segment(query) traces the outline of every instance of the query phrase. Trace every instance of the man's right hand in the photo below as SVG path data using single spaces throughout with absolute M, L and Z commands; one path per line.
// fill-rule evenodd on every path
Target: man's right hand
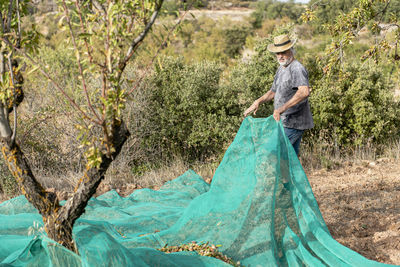
M 246 117 L 251 113 L 253 112 L 254 116 L 255 115 L 259 107 L 259 103 L 256 99 L 256 101 L 254 101 L 252 105 L 247 109 L 246 109 L 244 113 L 244 117 Z

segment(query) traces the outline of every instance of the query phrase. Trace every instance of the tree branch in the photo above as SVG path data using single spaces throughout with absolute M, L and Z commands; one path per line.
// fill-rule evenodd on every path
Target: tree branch
M 106 10 L 104 6 L 96 0 L 92 0 L 92 2 L 97 9 L 103 11 L 103 14 L 106 14 Z
M 17 15 L 18 27 L 18 32 L 17 47 L 20 48 L 20 43 L 22 38 L 21 37 L 21 23 L 20 19 L 19 6 L 19 0 L 16 0 L 16 4 L 17 6 L 16 11 Z
M 154 23 L 157 17 L 162 6 L 163 0 L 159 0 L 159 1 L 156 5 L 155 11 L 153 13 L 149 21 L 142 32 L 139 35 L 139 36 L 134 39 L 130 47 L 129 48 L 125 57 L 119 64 L 119 69 L 120 73 L 122 73 L 127 64 L 128 60 L 129 61 L 138 45 L 142 42 L 145 37 Z
M 44 64 L 40 64 L 34 60 L 23 50 L 14 46 L 8 40 L 8 39 L 0 37 L 0 40 L 5 42 L 5 43 L 19 52 L 35 66 L 39 69 L 43 76 L 47 78 L 56 88 L 59 91 L 63 94 L 71 105 L 73 107 L 81 113 L 84 118 L 96 124 L 101 125 L 102 123 L 101 121 L 97 121 L 87 115 L 77 104 L 55 81 L 43 68 L 42 65 Z
M 97 119 L 98 121 L 102 121 L 101 120 L 97 113 L 94 109 L 91 103 L 90 97 L 89 97 L 87 89 L 86 82 L 83 71 L 80 58 L 80 53 L 76 43 L 75 35 L 74 34 L 71 23 L 67 6 L 66 5 L 65 0 L 62 1 L 62 2 L 64 10 L 71 36 L 72 41 L 74 46 L 79 71 L 82 81 L 82 85 L 85 96 L 89 107 L 93 114 Z
M 2 33 L 5 33 L 5 28 L 3 15 L 0 9 L 0 15 L 1 25 Z
M 104 177 L 104 176 L 112 161 L 117 157 L 130 134 L 124 122 L 123 121 L 116 123 L 112 130 L 112 144 L 115 150 L 111 155 L 102 154 L 102 161 L 99 168 L 91 168 L 86 170 L 75 189 L 73 196 L 69 199 L 67 201 L 60 211 L 59 219 L 73 225 L 76 219 L 83 213 L 88 201 L 94 194 L 98 186 Z
M 168 33 L 164 39 L 162 43 L 158 48 L 155 54 L 145 68 L 145 70 L 139 79 L 136 83 L 134 87 L 128 92 L 128 95 L 132 94 L 133 91 L 137 89 L 137 88 L 141 83 L 150 66 L 152 66 L 153 62 L 160 52 L 162 48 L 169 38 L 169 37 L 171 34 L 183 20 L 189 11 L 189 10 L 191 6 L 189 6 L 189 7 L 185 12 L 180 18 L 176 24 L 170 29 Z
M 7 27 L 6 31 L 9 32 L 11 29 L 11 22 L 12 14 L 13 0 L 10 0 L 9 3 L 8 17 L 6 18 L 8 19 L 7 23 Z
M 10 171 L 18 183 L 22 193 L 24 194 L 27 199 L 43 216 L 47 216 L 59 208 L 59 203 L 55 194 L 51 192 L 46 192 L 40 183 L 36 180 L 24 155 L 18 145 L 14 144 L 11 144 L 4 139 L 2 139 L 0 143 L 1 143 L 2 151 L 5 161 Z

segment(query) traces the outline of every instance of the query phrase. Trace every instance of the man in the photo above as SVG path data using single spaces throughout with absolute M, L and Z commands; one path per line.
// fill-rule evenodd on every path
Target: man
M 244 117 L 253 112 L 255 115 L 260 104 L 274 99 L 274 109 L 273 116 L 276 121 L 282 120 L 284 130 L 294 148 L 297 155 L 299 155 L 299 148 L 302 135 L 304 130 L 312 128 L 314 125 L 309 103 L 308 98 L 310 91 L 308 79 L 308 74 L 304 66 L 294 58 L 293 46 L 295 42 L 292 42 L 287 35 L 281 35 L 274 38 L 274 43 L 267 46 L 269 51 L 275 53 L 280 66 L 277 71 L 271 88 L 268 92 L 259 98 L 244 112 Z

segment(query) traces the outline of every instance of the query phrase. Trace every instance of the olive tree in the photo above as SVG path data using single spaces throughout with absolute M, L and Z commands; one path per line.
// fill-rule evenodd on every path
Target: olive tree
M 1 43 L 0 64 L 1 79 L 0 104 L 0 144 L 5 161 L 16 180 L 21 191 L 42 216 L 47 235 L 70 250 L 77 251 L 72 235 L 72 229 L 75 221 L 82 215 L 89 200 L 96 191 L 112 161 L 116 158 L 130 134 L 123 120 L 122 112 L 129 93 L 122 90 L 122 84 L 126 82 L 123 74 L 129 61 L 133 58 L 135 53 L 154 23 L 160 11 L 163 0 L 59 0 L 59 25 L 66 33 L 68 44 L 74 52 L 79 75 L 76 79 L 79 86 L 73 90 L 80 91 L 81 99 L 74 97 L 59 84 L 51 75 L 48 68 L 35 55 L 35 31 L 21 31 L 21 17 L 26 11 L 26 0 L 0 0 Z M 47 191 L 35 177 L 23 152 L 18 145 L 17 132 L 17 107 L 23 97 L 23 89 L 30 86 L 24 85 L 18 61 L 22 58 L 32 67 L 31 71 L 39 71 L 64 98 L 80 121 L 77 127 L 80 132 L 79 136 L 86 159 L 86 168 L 71 197 L 61 206 L 55 193 Z

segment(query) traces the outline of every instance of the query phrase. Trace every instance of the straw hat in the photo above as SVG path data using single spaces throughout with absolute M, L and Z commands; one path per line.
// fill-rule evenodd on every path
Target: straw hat
M 273 44 L 269 44 L 267 48 L 269 51 L 274 53 L 283 52 L 290 49 L 292 47 L 293 47 L 296 42 L 296 40 L 292 42 L 287 34 L 283 35 L 276 36 L 274 39 L 274 43 Z

